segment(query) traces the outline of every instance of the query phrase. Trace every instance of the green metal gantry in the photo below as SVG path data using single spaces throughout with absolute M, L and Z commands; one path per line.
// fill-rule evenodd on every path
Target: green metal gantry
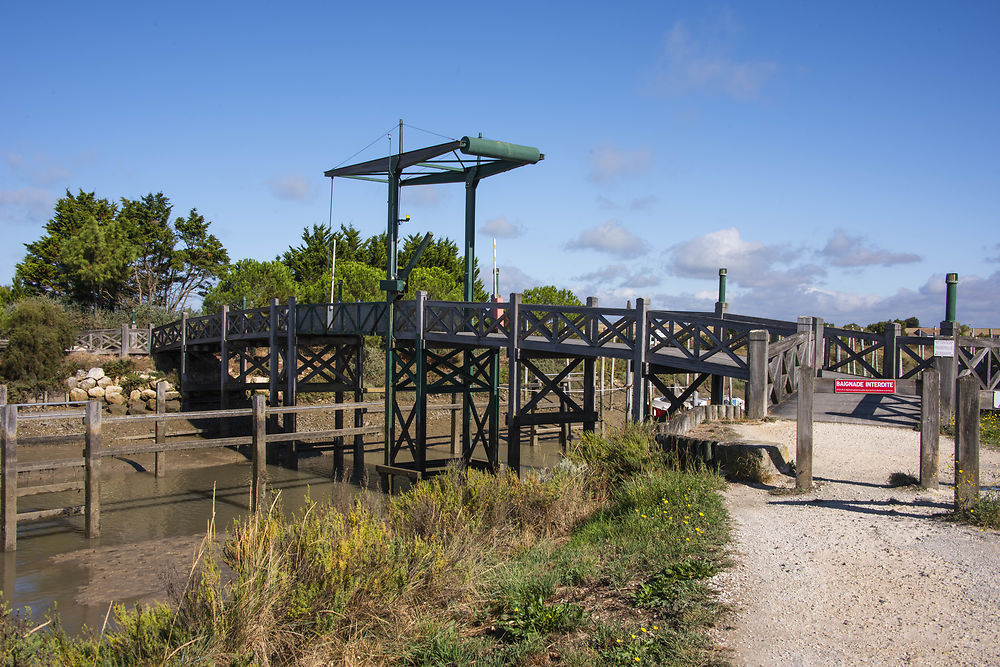
M 385 466 L 393 465 L 400 445 L 396 440 L 396 415 L 402 420 L 403 438 L 410 437 L 411 426 L 419 446 L 413 450 L 415 468 L 425 473 L 426 396 L 435 389 L 427 387 L 427 350 L 418 342 L 411 358 L 397 350 L 394 342 L 395 304 L 406 291 L 406 283 L 423 245 L 403 272 L 398 270 L 397 255 L 400 218 L 399 208 L 400 187 L 407 186 L 456 183 L 464 183 L 466 192 L 464 249 L 465 263 L 464 301 L 473 302 L 474 296 L 476 190 L 481 179 L 541 161 L 545 157 L 537 148 L 465 135 L 461 139 L 404 152 L 401 147 L 395 155 L 328 170 L 323 175 L 332 178 L 347 178 L 387 183 L 388 189 L 386 276 L 380 286 L 386 294 L 385 362 Z M 485 359 L 470 349 L 463 352 L 460 375 L 462 387 L 453 390 L 463 395 L 462 438 L 463 459 L 468 460 L 477 443 L 485 442 L 483 430 L 488 429 L 494 453 L 486 446 L 490 465 L 498 465 L 495 454 L 499 416 L 499 351 L 489 351 L 490 359 Z M 413 387 L 416 397 L 411 419 L 407 421 L 398 405 L 396 390 L 400 381 Z M 475 415 L 474 394 L 484 391 L 484 379 L 489 386 L 490 400 L 486 415 Z M 474 416 L 480 432 L 473 436 L 471 429 Z M 424 240 L 424 246 L 430 238 L 429 233 Z

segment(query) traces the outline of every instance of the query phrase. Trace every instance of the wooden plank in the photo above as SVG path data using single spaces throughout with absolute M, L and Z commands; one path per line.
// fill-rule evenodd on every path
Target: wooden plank
M 417 470 L 394 465 L 376 464 L 376 470 L 379 474 L 386 475 L 394 475 L 405 476 L 413 480 L 421 480 L 421 473 Z
M 934 370 L 927 370 L 923 375 L 921 398 L 920 472 L 920 484 L 924 489 L 939 489 L 938 469 L 939 465 L 940 409 L 940 374 Z
M 978 379 L 971 375 L 965 375 L 957 379 L 955 423 L 955 458 L 954 503 L 957 510 L 967 509 L 979 498 L 979 459 L 980 431 L 978 391 Z
M 266 460 L 266 430 L 267 422 L 265 409 L 266 403 L 265 397 L 261 395 L 254 395 L 251 400 L 252 404 L 252 427 L 253 431 L 252 442 L 252 477 L 251 500 L 251 512 L 261 512 L 265 506 Z
M 16 550 L 17 526 L 17 473 L 18 469 L 17 456 L 17 406 L 11 405 L 4 405 L 0 414 L 2 421 L 0 425 L 0 448 L 0 475 L 3 481 L 2 498 L 2 537 L 4 552 Z
M 86 427 L 86 442 L 84 452 L 85 464 L 85 484 L 86 504 L 85 533 L 87 538 L 96 538 L 100 536 L 101 530 L 100 522 L 101 450 L 102 439 L 101 404 L 97 401 L 92 401 L 87 404 Z
M 383 430 L 381 426 L 369 426 L 365 427 L 352 427 L 320 431 L 309 431 L 286 433 L 278 433 L 267 435 L 267 442 L 287 442 L 297 440 L 322 439 L 327 439 L 342 436 L 351 436 L 361 434 L 361 435 L 379 433 Z
M 798 370 L 799 375 L 798 382 L 796 443 L 796 490 L 807 491 L 812 489 L 813 481 L 813 403 L 815 378 L 813 368 L 809 365 L 801 365 Z
M 78 434 L 71 434 L 44 436 L 29 436 L 19 438 L 19 445 L 25 446 L 40 445 L 84 444 L 85 440 L 85 434 L 80 433 Z
M 16 516 L 18 521 L 31 521 L 63 516 L 71 516 L 85 513 L 85 505 L 74 506 L 20 513 Z
M 101 457 L 111 457 L 128 456 L 161 452 L 169 452 L 237 446 L 251 444 L 251 436 L 235 436 L 226 438 L 202 439 L 191 439 L 172 442 L 168 441 L 161 444 L 158 443 L 107 448 L 101 452 Z
M 70 468 L 81 468 L 86 466 L 85 462 L 83 458 L 76 458 L 72 459 L 61 459 L 18 463 L 17 468 L 17 473 L 32 472 L 61 469 Z
M 768 346 L 768 332 L 763 330 L 754 330 L 749 333 L 748 354 L 748 360 L 750 368 L 750 376 L 747 387 L 747 418 L 752 419 L 763 419 L 767 414 L 767 398 L 769 393 L 767 388 Z
M 165 397 L 166 389 L 166 381 L 159 381 L 156 385 L 156 414 L 161 416 L 166 413 L 166 401 Z M 154 476 L 159 477 L 164 476 L 166 471 L 166 456 L 163 451 L 159 450 L 155 453 L 154 470 Z M 155 421 L 154 430 L 154 442 L 158 445 L 164 444 L 166 437 L 166 421 L 159 419 Z
M 69 491 L 76 491 L 84 489 L 84 483 L 81 479 L 68 482 L 43 485 L 25 486 L 18 487 L 17 496 L 21 497 L 37 495 L 47 493 L 55 493 Z

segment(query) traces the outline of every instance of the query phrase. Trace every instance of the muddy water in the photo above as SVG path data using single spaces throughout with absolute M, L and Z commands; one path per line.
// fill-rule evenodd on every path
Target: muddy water
M 103 477 L 101 492 L 101 538 L 86 539 L 82 515 L 20 524 L 16 552 L 0 554 L 0 578 L 6 603 L 41 622 L 54 606 L 65 631 L 77 634 L 84 627 L 101 629 L 110 604 L 164 599 L 168 580 L 174 584 L 183 583 L 195 550 L 213 515 L 217 531 L 222 534 L 235 518 L 247 516 L 251 470 L 249 461 L 171 471 L 159 479 L 145 471 Z M 346 505 L 361 491 L 357 486 L 332 480 L 332 457 L 325 455 L 301 459 L 298 471 L 269 465 L 269 488 L 280 493 L 285 510 L 299 508 L 306 498 Z M 558 463 L 561 448 L 553 437 L 534 447 L 522 447 L 522 467 L 548 468 Z M 82 504 L 82 491 L 21 498 L 19 510 L 26 511 Z M 365 462 L 370 480 L 378 479 L 374 466 L 382 461 L 382 451 L 370 447 Z M 428 458 L 448 456 L 448 444 L 431 446 Z M 501 459 L 506 459 L 505 445 L 501 443 Z M 350 455 L 345 466 L 351 467 Z

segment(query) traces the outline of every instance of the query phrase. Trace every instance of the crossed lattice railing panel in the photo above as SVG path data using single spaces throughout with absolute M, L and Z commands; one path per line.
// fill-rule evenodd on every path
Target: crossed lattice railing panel
M 727 361 L 744 371 L 748 370 L 745 352 L 750 331 L 755 327 L 745 323 L 731 322 L 721 318 L 685 315 L 662 311 L 650 311 L 648 320 L 649 355 L 674 350 L 679 351 L 683 357 L 692 362 Z
M 209 315 L 187 319 L 186 341 L 188 344 L 206 341 L 216 340 L 221 338 L 221 315 Z
M 180 321 L 167 324 L 153 329 L 152 333 L 151 352 L 180 345 L 182 339 Z
M 960 372 L 968 370 L 977 378 L 980 390 L 987 390 L 994 391 L 1000 389 L 1000 340 L 968 337 L 958 337 L 956 348 L 956 354 Z
M 265 307 L 245 310 L 232 310 L 227 313 L 227 338 L 237 339 L 244 338 L 255 338 L 266 337 L 270 328 L 270 309 Z
M 100 329 L 83 331 L 79 333 L 74 343 L 74 349 L 81 349 L 94 354 L 106 354 L 119 353 L 121 349 L 122 337 L 122 328 L 117 329 Z
M 934 341 L 933 337 L 923 336 L 901 336 L 896 338 L 899 359 L 897 366 L 900 370 L 899 379 L 906 379 L 919 376 L 922 372 L 934 367 L 933 345 Z
M 480 303 L 429 301 L 425 305 L 424 326 L 424 335 L 430 340 L 446 340 L 460 337 L 465 342 L 495 343 L 499 339 L 507 340 L 511 337 L 507 315 L 507 304 L 503 303 L 478 304 Z
M 796 334 L 788 336 L 769 346 L 768 351 L 767 374 L 767 382 L 770 389 L 769 396 L 772 403 L 779 403 L 788 395 L 797 391 L 799 375 L 798 370 L 801 366 L 807 365 L 811 366 L 813 362 L 811 357 L 812 343 L 810 332 L 801 332 Z
M 824 327 L 825 350 L 823 370 L 849 372 L 855 375 L 874 377 L 884 377 L 879 361 L 881 351 L 884 356 L 886 337 L 876 333 L 831 327 Z

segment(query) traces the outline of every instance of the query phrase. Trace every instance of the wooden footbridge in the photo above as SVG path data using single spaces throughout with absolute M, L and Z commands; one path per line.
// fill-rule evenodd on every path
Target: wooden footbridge
M 764 418 L 769 407 L 796 391 L 800 365 L 821 369 L 821 375 L 887 378 L 910 379 L 935 366 L 948 378 L 971 369 L 985 390 L 1000 389 L 1000 343 L 994 339 L 937 336 L 956 343 L 955 357 L 933 357 L 934 338 L 900 335 L 898 325 L 881 334 L 826 327 L 820 318 L 802 317 L 794 322 L 749 317 L 725 312 L 704 313 L 657 310 L 639 298 L 634 308 L 602 308 L 593 297 L 580 307 L 523 304 L 516 293 L 503 303 L 440 302 L 419 293 L 417 300 L 396 302 L 390 346 L 390 390 L 387 395 L 383 473 L 421 475 L 447 464 L 450 458 L 428 459 L 427 400 L 436 395 L 460 396 L 462 416 L 460 460 L 469 465 L 498 468 L 500 440 L 506 439 L 508 466 L 518 469 L 523 429 L 535 425 L 579 424 L 591 431 L 597 422 L 595 362 L 602 358 L 624 360 L 633 372 L 631 420 L 647 419 L 650 392 L 659 392 L 676 412 L 697 389 L 707 387 L 713 404 L 723 403 L 723 377 L 744 381 L 747 416 Z M 294 406 L 301 392 L 333 392 L 337 401 L 361 402 L 365 336 L 386 336 L 386 303 L 299 304 L 292 298 L 288 303 L 247 310 L 222 310 L 220 314 L 184 319 L 152 331 L 152 353 L 179 369 L 183 394 L 191 404 L 224 408 L 244 404 L 253 390 L 267 387 L 272 405 Z M 563 381 L 570 373 L 583 374 L 583 393 L 567 393 Z M 562 406 L 558 411 L 538 410 L 550 400 Z M 555 374 L 542 360 L 560 360 Z M 289 413 L 286 428 L 294 433 L 294 413 Z M 679 377 L 691 378 L 686 386 L 676 389 Z M 354 415 L 356 427 L 364 422 L 359 408 Z M 539 389 L 528 396 L 524 390 L 529 383 Z

